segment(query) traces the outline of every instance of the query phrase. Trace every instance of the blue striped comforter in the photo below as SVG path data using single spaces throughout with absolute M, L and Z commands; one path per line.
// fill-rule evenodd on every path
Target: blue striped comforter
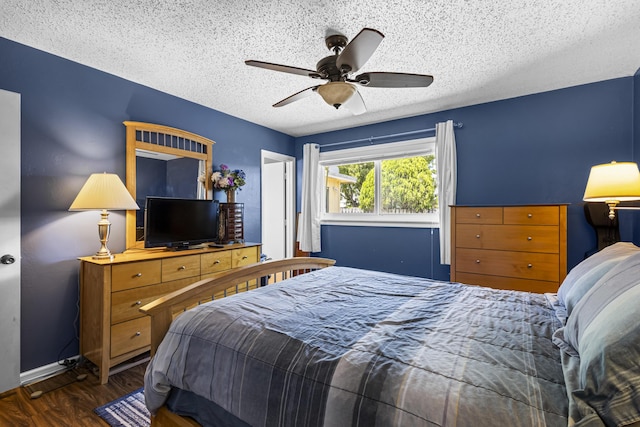
M 202 305 L 177 317 L 146 372 L 145 395 L 150 412 L 155 412 L 165 401 L 172 386 L 191 391 L 211 401 L 253 426 L 514 426 L 567 426 L 567 400 L 559 352 L 550 339 L 561 325 L 543 295 L 498 290 L 342 267 L 330 267 L 276 284 Z

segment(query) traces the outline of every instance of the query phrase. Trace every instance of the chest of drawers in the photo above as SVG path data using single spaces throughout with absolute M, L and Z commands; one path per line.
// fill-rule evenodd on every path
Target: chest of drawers
M 566 253 L 566 205 L 532 205 L 528 206 L 452 206 L 452 238 L 451 281 L 480 285 L 503 289 L 510 289 L 534 292 L 555 292 L 566 275 L 567 262 Z
M 150 250 L 136 250 L 115 256 L 114 260 L 95 260 L 90 257 L 81 258 L 80 281 L 80 353 L 98 367 L 101 383 L 107 383 L 110 369 L 148 351 L 150 344 L 150 322 L 148 317 L 141 314 L 138 308 L 168 293 L 210 276 L 214 273 L 259 262 L 261 249 L 259 244 L 231 244 L 224 248 L 197 249 L 177 252 Z M 242 290 L 230 289 L 215 297 L 220 297 Z M 257 283 L 249 283 L 246 288 L 255 288 Z

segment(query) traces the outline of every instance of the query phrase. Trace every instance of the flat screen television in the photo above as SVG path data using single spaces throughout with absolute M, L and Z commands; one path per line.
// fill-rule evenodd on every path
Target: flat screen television
M 191 246 L 216 241 L 218 235 L 219 201 L 194 199 L 159 197 L 147 197 L 145 204 L 144 239 L 144 248 L 165 247 L 173 249 L 185 249 Z

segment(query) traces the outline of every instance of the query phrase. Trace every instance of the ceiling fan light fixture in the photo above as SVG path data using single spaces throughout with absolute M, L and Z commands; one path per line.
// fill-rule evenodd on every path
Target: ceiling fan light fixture
M 355 94 L 356 90 L 355 86 L 349 83 L 338 81 L 334 82 L 329 82 L 318 87 L 317 91 L 326 103 L 338 109 L 343 104 L 346 102 Z

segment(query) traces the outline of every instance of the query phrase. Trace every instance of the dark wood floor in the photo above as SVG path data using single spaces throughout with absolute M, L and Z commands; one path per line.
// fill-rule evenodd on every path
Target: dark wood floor
M 84 381 L 76 381 L 57 389 L 45 393 L 37 399 L 30 398 L 33 387 L 29 388 L 23 387 L 4 393 L 0 397 L 0 426 L 50 426 L 54 427 L 97 426 L 109 426 L 92 410 L 130 392 L 142 387 L 146 363 L 116 374 L 110 377 L 108 384 L 102 386 L 94 374 L 90 373 Z

